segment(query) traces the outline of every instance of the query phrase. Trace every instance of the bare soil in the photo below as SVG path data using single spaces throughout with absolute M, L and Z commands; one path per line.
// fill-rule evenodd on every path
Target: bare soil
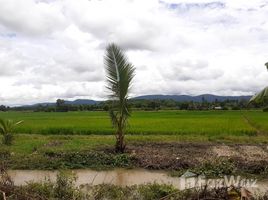
M 135 160 L 136 164 L 140 167 L 147 169 L 185 169 L 189 168 L 194 167 L 204 162 L 208 161 L 212 161 L 218 158 L 230 159 L 235 161 L 237 165 L 241 165 L 241 167 L 247 169 L 255 166 L 256 165 L 264 170 L 264 168 L 268 167 L 268 145 L 256 145 L 234 144 L 230 145 L 224 144 L 215 144 L 206 143 L 208 144 L 185 143 L 139 143 L 135 144 L 129 144 L 127 151 Z

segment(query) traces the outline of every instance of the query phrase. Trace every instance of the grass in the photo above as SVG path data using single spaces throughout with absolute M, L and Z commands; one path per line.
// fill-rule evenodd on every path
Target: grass
M 268 113 L 266 112 L 251 112 L 251 113 L 247 115 L 247 117 L 251 124 L 256 128 L 265 134 L 267 134 L 268 132 L 268 125 L 267 121 L 268 117 Z
M 137 135 L 204 135 L 209 137 L 218 136 L 235 136 L 256 135 L 257 132 L 255 128 L 245 120 L 244 115 L 259 128 L 268 132 L 268 114 L 260 111 L 159 111 L 153 112 L 135 111 L 129 122 L 128 134 Z M 62 134 L 77 135 L 87 135 L 91 134 L 98 135 L 110 135 L 114 133 L 107 112 L 79 112 L 57 113 L 31 112 L 1 112 L 0 117 L 17 120 L 24 120 L 23 124 L 17 127 L 15 131 L 17 133 L 52 135 Z
M 15 138 L 14 144 L 10 146 L 0 145 L 0 160 L 5 161 L 10 169 L 55 169 L 66 168 L 71 169 L 78 168 L 107 169 L 118 167 L 122 167 L 131 168 L 136 166 L 135 163 L 136 163 L 131 154 L 116 154 L 104 152 L 105 147 L 110 150 L 115 141 L 114 136 L 108 135 L 49 135 L 23 134 L 18 134 Z M 128 144 L 162 142 L 185 142 L 196 143 L 203 142 L 207 143 L 211 142 L 238 143 L 250 143 L 255 144 L 264 143 L 268 143 L 268 137 L 262 136 L 236 136 L 214 137 L 209 138 L 205 136 L 159 135 L 129 135 L 126 137 Z
M 21 134 L 17 134 L 15 138 L 14 144 L 10 146 L 5 146 L 1 145 L 0 150 L 8 150 L 16 154 L 29 154 L 35 152 L 36 150 L 40 151 L 44 151 L 51 150 L 59 152 L 66 151 L 77 151 L 92 150 L 99 147 L 112 146 L 115 142 L 114 136 L 110 135 L 100 136 L 102 135 L 51 135 Z M 141 142 L 209 142 L 232 143 L 249 143 L 253 144 L 268 143 L 268 137 L 264 136 L 217 136 L 207 137 L 203 135 L 199 136 L 187 135 L 154 135 L 156 136 L 148 135 L 128 135 L 126 138 L 128 143 Z
M 79 112 L 57 113 L 21 112 L 1 112 L 0 117 L 17 120 L 24 120 L 23 124 L 17 127 L 15 131 L 15 140 L 13 145 L 9 146 L 0 145 L 0 158 L 10 157 L 11 168 L 28 169 L 55 169 L 63 167 L 72 168 L 93 168 L 122 166 L 125 167 L 132 166 L 131 161 L 131 156 L 122 157 L 97 151 L 98 148 L 104 149 L 114 145 L 115 140 L 109 118 L 107 112 Z M 128 133 L 126 137 L 127 143 L 133 143 L 170 142 L 211 143 L 209 142 L 226 143 L 268 144 L 268 138 L 266 132 L 268 129 L 267 121 L 268 117 L 267 113 L 256 111 L 163 111 L 153 112 L 135 111 L 129 123 Z M 103 163 L 101 159 L 109 161 Z M 71 158 L 74 157 L 75 161 Z

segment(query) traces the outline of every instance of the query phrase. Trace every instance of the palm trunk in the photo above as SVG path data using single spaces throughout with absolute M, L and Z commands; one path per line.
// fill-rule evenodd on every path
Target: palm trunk
M 117 132 L 116 139 L 116 144 L 115 146 L 116 152 L 120 153 L 124 153 L 125 151 L 126 144 L 125 143 L 124 138 L 124 134 L 121 132 Z
M 126 145 L 124 139 L 123 124 L 123 116 L 121 115 L 119 119 L 118 129 L 116 135 L 116 152 L 123 153 L 124 153 Z

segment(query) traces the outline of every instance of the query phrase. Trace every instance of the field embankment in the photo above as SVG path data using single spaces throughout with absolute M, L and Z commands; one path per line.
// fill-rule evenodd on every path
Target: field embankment
M 28 134 L 24 135 L 19 135 L 13 146 L 7 147 L 1 147 L 0 155 L 9 169 L 69 169 L 90 168 L 94 169 L 129 168 L 160 169 L 169 171 L 176 175 L 180 175 L 185 171 L 190 169 L 199 174 L 205 173 L 208 176 L 214 176 L 236 174 L 249 174 L 261 176 L 266 176 L 268 173 L 268 147 L 266 143 L 268 139 L 261 136 L 256 136 L 259 140 L 251 140 L 252 136 L 235 136 L 241 139 L 241 143 L 227 142 L 213 142 L 206 140 L 200 140 L 200 137 L 194 138 L 184 138 L 177 136 L 135 136 L 131 135 L 127 136 L 128 144 L 127 150 L 125 154 L 118 154 L 114 153 L 113 148 L 114 140 L 113 136 L 57 136 L 31 135 Z

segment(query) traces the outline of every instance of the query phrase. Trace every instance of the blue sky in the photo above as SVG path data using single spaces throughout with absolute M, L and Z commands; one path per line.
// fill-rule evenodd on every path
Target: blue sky
M 210 93 L 220 95 L 251 95 L 268 85 L 268 75 L 263 63 L 268 62 L 268 0 L 254 0 L 250 1 L 230 0 L 211 1 L 207 0 L 116 0 L 112 1 L 106 0 L 62 0 L 26 0 L 22 1 L 10 0 L 0 0 L 0 104 L 17 105 L 48 101 L 54 101 L 58 98 L 71 99 L 81 98 L 98 99 L 105 99 L 107 95 L 103 62 L 103 58 L 105 47 L 109 42 L 115 42 L 123 48 L 131 61 L 136 67 L 136 75 L 131 92 L 132 96 L 151 94 L 184 94 L 197 95 L 205 93 Z

